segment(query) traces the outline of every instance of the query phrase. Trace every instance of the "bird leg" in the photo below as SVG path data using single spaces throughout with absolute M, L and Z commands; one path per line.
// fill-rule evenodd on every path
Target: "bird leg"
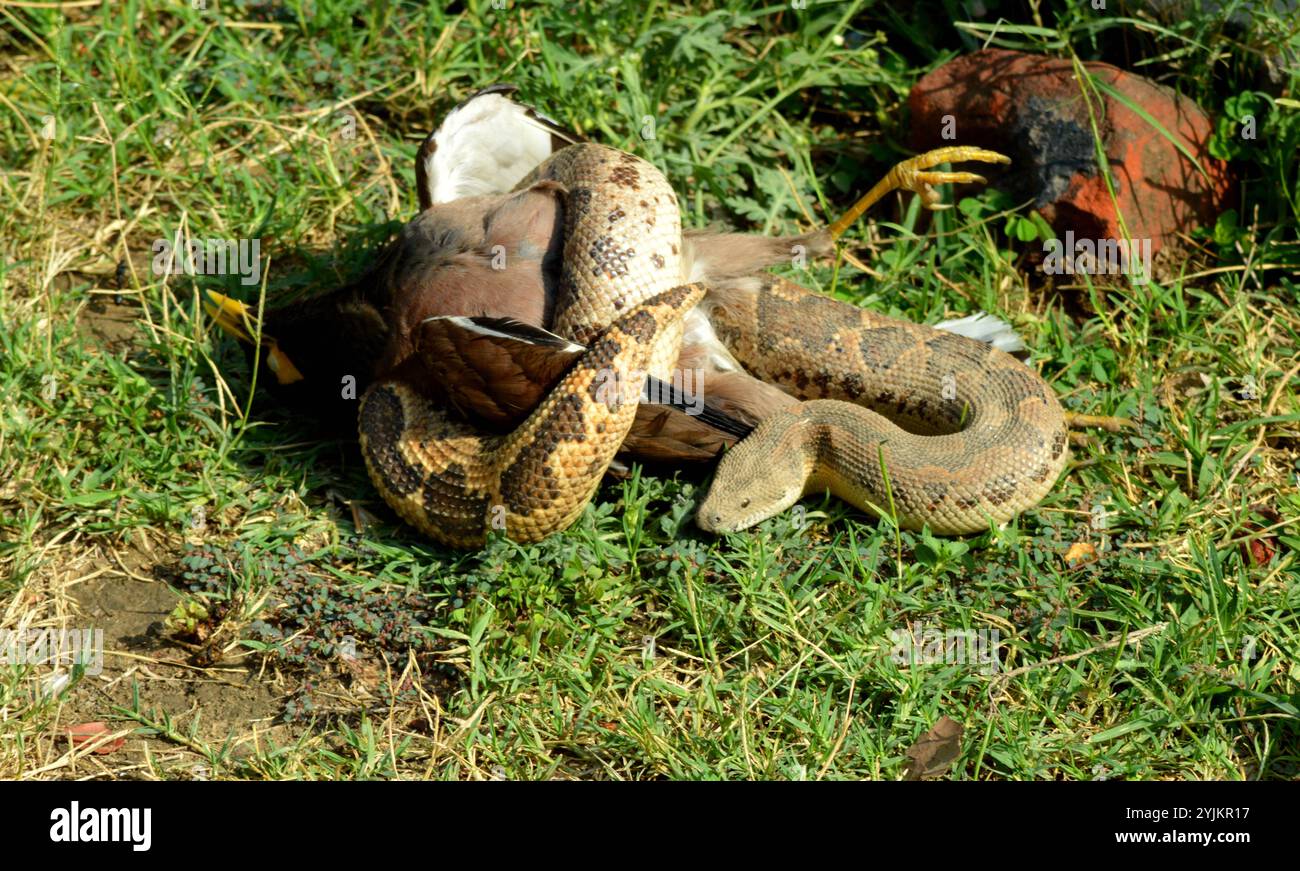
M 863 214 L 873 205 L 893 190 L 910 190 L 920 195 L 924 207 L 930 210 L 946 209 L 950 206 L 940 204 L 940 194 L 933 189 L 933 185 L 949 183 L 957 184 L 986 183 L 986 179 L 978 174 L 966 172 L 930 172 L 930 168 L 946 162 L 975 161 L 1008 165 L 1011 159 L 997 152 L 970 146 L 950 146 L 929 151 L 900 162 L 879 182 L 828 228 L 831 238 L 836 240 Z
M 846 213 L 827 228 L 796 236 L 768 237 L 737 233 L 723 233 L 707 230 L 687 230 L 684 235 L 684 258 L 690 280 L 714 286 L 736 279 L 744 279 L 771 267 L 790 263 L 795 258 L 815 260 L 834 255 L 834 243 L 863 213 L 892 190 L 905 189 L 921 194 L 926 209 L 936 210 L 948 207 L 939 203 L 939 195 L 932 185 L 951 183 L 985 183 L 985 177 L 970 172 L 931 172 L 929 168 L 946 162 L 971 160 L 991 163 L 1010 164 L 1009 158 L 996 152 L 968 146 L 952 146 L 927 152 L 899 163 Z

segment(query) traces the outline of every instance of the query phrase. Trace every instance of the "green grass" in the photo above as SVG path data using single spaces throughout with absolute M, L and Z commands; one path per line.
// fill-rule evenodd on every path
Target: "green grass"
M 1294 25 L 1256 12 L 1244 31 L 1205 11 L 1156 22 L 1148 14 L 1057 3 L 1037 20 L 1019 3 L 995 3 L 977 28 L 960 4 L 770 4 L 566 4 L 371 4 L 321 1 L 276 5 L 131 2 L 58 10 L 0 6 L 0 51 L 0 629 L 138 621 L 105 669 L 50 698 L 35 669 L 0 670 L 0 777 L 901 778 L 908 748 L 945 714 L 965 726 L 960 757 L 945 776 L 959 779 L 1290 778 L 1300 777 L 1300 416 L 1296 377 L 1300 111 L 1295 66 L 1274 91 L 1292 103 L 1256 96 L 1263 59 L 1300 46 Z M 906 92 L 925 71 L 982 43 L 1000 15 L 993 43 L 1118 62 L 1196 98 L 1214 114 L 1268 107 L 1259 140 L 1221 139 L 1242 178 L 1240 201 L 1178 277 L 1140 287 L 1045 284 L 1024 258 L 1033 246 L 1007 240 L 995 193 L 930 221 L 906 198 L 854 232 L 871 277 L 847 265 L 801 274 L 801 282 L 918 322 L 986 308 L 1014 321 L 1068 410 L 1133 417 L 1139 432 L 1097 435 L 1042 505 L 1003 529 L 955 541 L 906 532 L 827 499 L 721 540 L 696 531 L 691 514 L 707 479 L 642 475 L 607 483 L 574 529 L 533 546 L 496 541 L 478 553 L 445 552 L 399 524 L 372 490 L 355 448 L 251 393 L 244 357 L 200 315 L 198 291 L 208 286 L 250 297 L 235 279 L 150 274 L 152 241 L 175 235 L 262 239 L 270 297 L 323 290 L 353 273 L 416 204 L 409 166 L 418 140 L 458 100 L 491 81 L 516 81 L 524 98 L 589 136 L 640 153 L 669 173 L 690 223 L 789 233 L 829 219 L 904 154 Z M 1002 666 L 898 664 L 891 632 L 998 631 Z M 170 604 L 92 612 L 84 596 L 113 579 L 135 596 L 175 589 L 192 614 L 163 621 Z M 127 746 L 105 757 L 69 753 L 64 727 L 92 719 L 129 734 Z M 1072 567 L 1064 555 L 1079 540 L 1104 548 L 1097 563 Z M 375 516 L 357 530 L 349 502 Z

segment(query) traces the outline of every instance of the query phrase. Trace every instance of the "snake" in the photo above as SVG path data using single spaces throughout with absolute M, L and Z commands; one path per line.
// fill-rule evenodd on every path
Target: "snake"
M 795 410 L 774 412 L 724 455 L 697 516 L 700 527 L 711 532 L 737 532 L 790 507 L 806 494 L 828 491 L 861 509 L 892 516 L 901 527 L 950 534 L 977 533 L 1037 504 L 1053 486 L 1068 457 L 1068 432 L 1064 413 L 1051 386 L 1015 357 L 976 339 L 873 313 L 769 274 L 755 287 L 725 288 L 711 294 L 704 307 L 721 341 L 755 377 L 781 386 L 804 403 Z
M 383 498 L 405 521 L 441 543 L 458 547 L 480 547 L 494 529 L 519 542 L 535 541 L 572 524 L 590 500 L 632 424 L 647 375 L 668 375 L 680 350 L 685 315 L 704 297 L 704 287 L 684 282 L 680 214 L 675 192 L 657 169 L 635 155 L 598 144 L 581 143 L 557 151 L 520 182 L 518 190 L 546 180 L 566 188 L 563 257 L 552 330 L 588 348 L 546 398 L 509 434 L 488 433 L 434 404 L 401 379 L 386 379 L 369 386 L 359 409 L 360 446 L 369 475 Z
M 515 188 L 549 180 L 565 187 L 563 262 L 552 330 L 588 348 L 546 398 L 511 433 L 493 433 L 436 405 L 399 379 L 381 380 L 366 390 L 359 413 L 360 442 L 368 473 L 383 498 L 404 520 L 439 542 L 456 547 L 480 547 L 496 529 L 520 543 L 539 540 L 574 523 L 594 494 L 631 424 L 646 375 L 667 376 L 681 350 L 684 318 L 697 306 L 706 314 L 723 345 L 752 377 L 778 386 L 800 402 L 766 417 L 722 458 L 697 513 L 697 525 L 712 533 L 739 532 L 788 508 L 805 495 L 828 491 L 865 511 L 893 517 L 900 526 L 950 535 L 981 531 L 1037 504 L 1053 486 L 1069 455 L 1065 416 L 1052 388 L 1030 367 L 985 342 L 876 314 L 767 273 L 706 285 L 688 282 L 677 196 L 659 169 L 630 153 L 589 142 L 557 150 Z

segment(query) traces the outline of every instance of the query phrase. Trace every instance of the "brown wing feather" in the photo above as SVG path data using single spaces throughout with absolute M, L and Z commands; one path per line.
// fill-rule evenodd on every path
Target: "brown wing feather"
M 433 390 L 440 390 L 450 404 L 466 416 L 494 426 L 514 427 L 548 394 L 586 349 L 537 327 L 506 318 L 432 317 L 418 324 L 413 335 L 419 380 Z M 408 367 L 407 377 L 414 375 Z

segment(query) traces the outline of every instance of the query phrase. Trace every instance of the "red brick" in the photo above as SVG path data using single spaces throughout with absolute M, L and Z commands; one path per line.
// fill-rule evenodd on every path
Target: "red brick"
M 1153 252 L 1172 242 L 1178 233 L 1209 224 L 1236 199 L 1233 175 L 1225 162 L 1210 157 L 1206 149 L 1214 125 L 1196 103 L 1143 77 L 1104 63 L 1086 63 L 1086 68 L 1156 120 L 1197 158 L 1208 179 L 1158 130 L 1136 112 L 1103 92 L 1104 108 L 1096 117 L 1117 191 L 1113 201 L 1097 164 L 1091 121 L 1082 90 L 1069 61 L 1001 49 L 987 49 L 951 61 L 918 81 L 910 95 L 912 145 L 919 151 L 954 144 L 977 145 L 1006 153 L 1014 162 L 1002 176 L 990 175 L 990 180 L 1023 202 L 1030 198 L 1059 235 L 1070 229 L 1083 238 L 1122 238 L 1116 204 L 1133 239 L 1151 238 Z M 946 114 L 955 120 L 955 139 L 942 139 Z

